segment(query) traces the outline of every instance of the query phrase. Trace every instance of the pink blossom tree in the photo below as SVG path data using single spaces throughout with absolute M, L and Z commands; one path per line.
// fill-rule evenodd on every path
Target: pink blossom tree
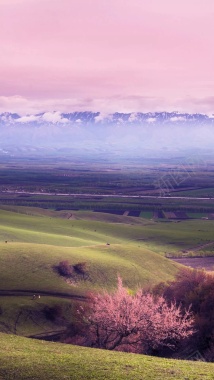
M 92 346 L 111 350 L 116 349 L 122 349 L 128 346 L 129 351 L 147 353 L 149 350 L 164 346 L 174 348 L 182 340 L 192 335 L 194 331 L 193 327 L 194 321 L 192 314 L 189 309 L 182 313 L 181 308 L 176 306 L 174 302 L 169 306 L 163 297 L 155 297 L 150 294 L 144 294 L 142 290 L 138 290 L 135 295 L 130 295 L 127 290 L 123 285 L 120 277 L 118 277 L 118 285 L 116 290 L 111 294 L 106 292 L 91 296 L 91 303 L 88 315 L 85 314 L 84 307 L 79 311 L 83 316 L 88 325 L 88 331 L 91 337 Z

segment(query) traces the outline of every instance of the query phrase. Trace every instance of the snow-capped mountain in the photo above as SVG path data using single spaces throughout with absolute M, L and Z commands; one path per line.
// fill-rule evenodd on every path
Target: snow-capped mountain
M 47 154 L 65 156 L 71 155 L 78 157 L 109 157 L 143 157 L 179 156 L 194 151 L 196 155 L 201 149 L 206 153 L 213 152 L 214 140 L 214 115 L 180 113 L 176 112 L 122 113 L 107 114 L 88 112 L 61 113 L 56 111 L 22 116 L 16 113 L 0 113 L 0 156 L 32 156 L 39 155 L 43 157 Z
M 21 116 L 16 113 L 4 113 L 0 114 L 0 125 L 8 126 L 23 125 L 35 126 L 48 125 L 115 125 L 137 125 L 139 126 L 156 124 L 171 125 L 214 125 L 214 114 L 210 116 L 203 114 L 195 114 L 171 112 L 127 113 L 123 113 L 103 114 L 99 112 L 83 112 L 63 113 L 57 112 L 48 112 L 32 115 L 34 114 Z

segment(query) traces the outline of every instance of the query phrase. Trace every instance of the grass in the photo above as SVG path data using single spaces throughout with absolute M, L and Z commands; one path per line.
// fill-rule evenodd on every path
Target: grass
M 26 290 L 31 289 L 38 292 L 42 290 L 57 292 L 66 292 L 69 294 L 83 292 L 87 288 L 112 288 L 116 283 L 118 271 L 129 288 L 136 288 L 139 284 L 143 285 L 155 283 L 162 280 L 172 278 L 175 274 L 178 268 L 175 264 L 161 256 L 145 248 L 120 245 L 113 245 L 109 246 L 103 245 L 91 246 L 75 248 L 63 247 L 58 247 L 47 245 L 41 245 L 22 243 L 12 243 L 8 244 L 0 244 L 1 259 L 0 276 L 0 289 L 21 289 Z M 89 266 L 90 281 L 79 281 L 78 287 L 72 287 L 67 284 L 61 276 L 52 268 L 62 260 L 68 260 L 71 266 L 79 262 L 87 262 Z
M 187 215 L 189 218 L 198 219 L 202 218 L 203 217 L 207 217 L 207 213 L 192 213 L 188 212 Z
M 55 380 L 69 379 L 76 380 L 124 380 L 163 380 L 182 380 L 186 379 L 191 380 L 213 380 L 214 364 L 201 362 L 196 362 L 176 360 L 171 360 L 140 355 L 100 350 L 56 343 L 50 343 L 23 338 L 11 335 L 0 334 L 1 343 L 0 348 L 0 378 L 6 380 L 10 380 L 14 379 L 19 380 L 37 379 L 44 380 L 48 379 Z
M 143 211 L 140 213 L 140 217 L 148 219 L 152 219 L 153 217 L 153 213 L 154 212 L 150 211 L 145 212 L 147 211 Z
M 71 304 L 69 299 L 42 296 L 41 299 L 33 300 L 31 296 L 13 296 L 9 297 L 2 297 L 1 302 L 0 327 L 2 332 L 26 336 L 31 336 L 43 334 L 44 335 L 56 332 L 61 331 L 65 328 L 66 324 L 72 321 L 72 312 L 74 304 Z M 66 318 L 65 325 L 57 323 L 45 317 L 45 310 L 47 306 L 50 307 L 58 306 L 60 305 L 64 318 Z
M 206 188 L 195 190 L 180 191 L 176 192 L 176 195 L 181 196 L 198 197 L 206 197 L 211 198 L 209 197 L 214 197 L 214 189 L 213 187 L 211 188 Z
M 160 253 L 167 249 L 181 250 L 184 247 L 188 248 L 196 245 L 205 243 L 213 240 L 213 233 L 214 221 L 210 220 L 189 220 L 178 223 L 174 222 L 154 222 L 139 218 L 111 215 L 111 221 L 109 221 L 109 215 L 106 214 L 98 215 L 92 212 L 83 213 L 74 211 L 72 220 L 67 220 L 63 218 L 59 219 L 59 213 L 52 211 L 52 217 L 48 217 L 45 213 L 42 215 L 30 215 L 0 210 L 0 241 L 28 242 L 39 244 L 46 244 L 71 247 L 86 246 L 100 244 L 106 244 L 109 239 L 111 244 L 134 244 L 155 247 L 155 251 Z
M 171 222 L 167 223 L 146 222 L 140 218 L 132 218 L 133 223 L 127 225 L 127 217 L 120 216 L 120 223 L 105 222 L 106 214 L 99 215 L 99 220 L 93 220 L 95 213 L 74 213 L 74 220 L 65 220 L 63 212 L 60 219 L 58 213 L 48 210 L 26 210 L 17 208 L 18 212 L 0 210 L 0 257 L 1 261 L 0 274 L 0 288 L 5 289 L 12 289 L 16 288 L 41 290 L 45 289 L 53 291 L 69 291 L 70 289 L 63 279 L 58 276 L 52 267 L 62 260 L 68 260 L 72 264 L 82 261 L 88 262 L 90 266 L 90 284 L 81 283 L 77 291 L 89 287 L 101 287 L 104 283 L 107 288 L 115 285 L 116 277 L 118 270 L 131 289 L 138 284 L 147 284 L 169 279 L 175 274 L 176 270 L 169 261 L 162 257 L 167 253 L 175 253 L 183 249 L 188 249 L 212 241 L 214 221 L 189 220 L 178 223 Z M 107 241 L 111 246 L 106 246 Z

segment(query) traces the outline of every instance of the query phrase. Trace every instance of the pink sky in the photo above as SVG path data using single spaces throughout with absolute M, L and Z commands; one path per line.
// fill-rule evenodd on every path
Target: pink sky
M 50 110 L 69 111 L 87 110 L 107 112 L 121 111 L 125 112 L 138 111 L 173 110 L 181 111 L 214 113 L 214 51 L 213 47 L 214 29 L 214 0 L 4 0 L 0 0 L 0 46 L 1 50 L 0 65 L 0 111 L 15 111 L 23 114 Z

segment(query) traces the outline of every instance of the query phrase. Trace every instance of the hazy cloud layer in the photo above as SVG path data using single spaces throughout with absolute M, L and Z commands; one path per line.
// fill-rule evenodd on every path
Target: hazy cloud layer
M 88 97 L 78 98 L 46 98 L 42 99 L 34 98 L 28 98 L 20 96 L 0 96 L 0 113 L 7 112 L 15 112 L 24 116 L 27 114 L 36 114 L 42 112 L 47 112 L 49 118 L 48 113 L 55 113 L 55 118 L 59 117 L 56 112 L 77 112 L 84 111 L 101 112 L 97 119 L 97 122 L 107 115 L 110 115 L 115 112 L 132 113 L 134 114 L 130 118 L 135 118 L 138 112 L 171 112 L 175 111 L 193 113 L 203 113 L 210 115 L 214 114 L 214 97 L 177 99 L 176 102 L 166 99 L 162 97 L 160 98 L 141 96 L 128 96 L 116 95 L 111 97 L 101 98 L 92 98 Z

